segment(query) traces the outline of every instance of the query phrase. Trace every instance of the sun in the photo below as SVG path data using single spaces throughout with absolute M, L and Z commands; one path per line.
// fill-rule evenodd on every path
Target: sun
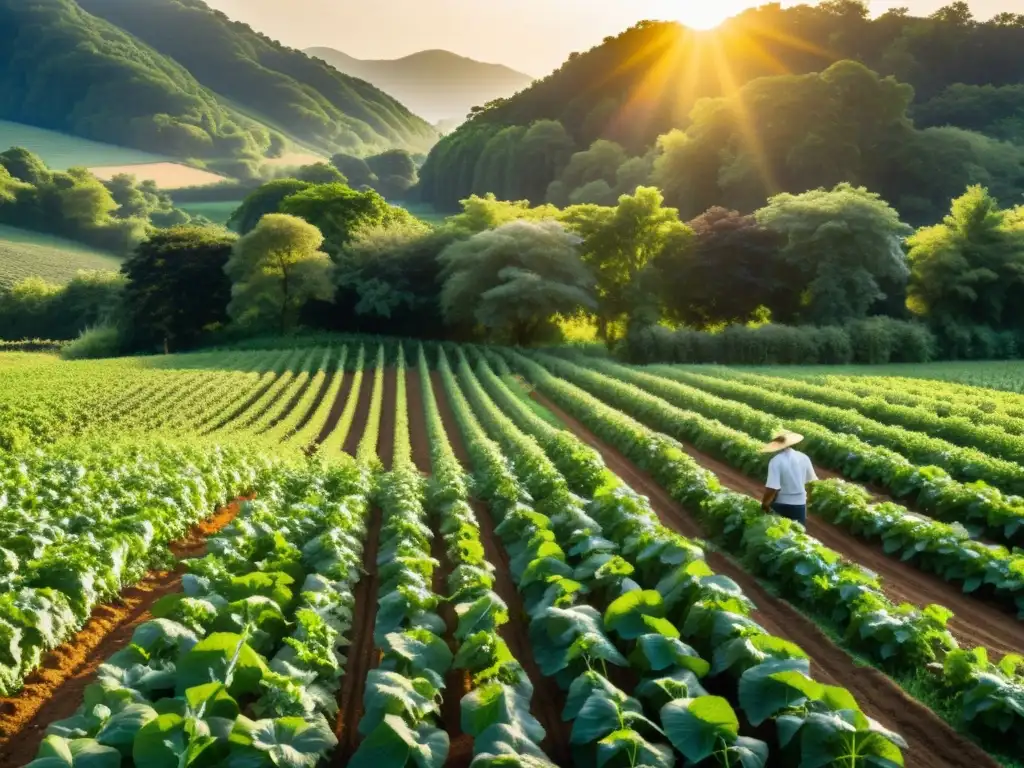
M 710 30 L 717 27 L 732 16 L 746 9 L 758 5 L 757 0 L 676 0 L 672 4 L 672 14 L 676 20 L 688 27 L 697 30 Z

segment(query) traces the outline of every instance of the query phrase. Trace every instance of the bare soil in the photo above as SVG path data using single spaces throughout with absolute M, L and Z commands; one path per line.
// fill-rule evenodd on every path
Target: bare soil
M 719 553 L 708 552 L 708 562 L 711 567 L 735 580 L 758 607 L 752 617 L 770 632 L 796 643 L 809 654 L 816 680 L 844 686 L 853 694 L 866 713 L 902 735 L 910 746 L 905 753 L 907 765 L 917 768 L 995 768 L 998 764 L 979 747 L 958 733 L 930 709 L 907 695 L 891 679 L 872 667 L 858 665 L 851 657 L 833 643 L 813 622 L 787 603 L 766 591 L 759 582 L 730 559 Z M 700 524 L 646 473 L 615 449 L 602 441 L 579 422 L 539 393 L 533 393 L 535 398 L 554 413 L 582 440 L 598 450 L 611 470 L 637 491 L 647 496 L 664 524 L 686 536 L 699 537 L 703 535 Z
M 544 677 L 537 666 L 528 637 L 528 621 L 520 596 L 511 579 L 508 558 L 494 530 L 494 523 L 489 508 L 478 500 L 472 503 L 480 526 L 481 536 L 487 560 L 495 566 L 495 591 L 508 605 L 510 621 L 499 630 L 510 650 L 523 666 L 535 689 L 531 704 L 531 712 L 545 728 L 547 735 L 541 746 L 555 764 L 565 766 L 572 765 L 571 750 L 569 745 L 570 727 L 560 719 L 565 702 L 565 694 L 558 687 L 553 678 Z M 457 458 L 468 468 L 470 463 L 469 455 L 448 400 L 439 374 L 432 370 L 431 377 L 434 392 L 449 441 Z
M 406 371 L 407 390 L 407 400 L 409 411 L 410 438 L 414 463 L 421 472 L 427 474 L 431 473 L 431 448 L 426 423 L 426 416 L 424 410 L 422 386 L 421 378 L 417 369 L 413 368 Z
M 361 738 L 357 729 L 363 710 L 363 696 L 368 672 L 376 666 L 378 655 L 374 647 L 373 632 L 377 608 L 377 598 L 379 582 L 376 560 L 379 547 L 381 520 L 381 511 L 374 507 L 370 513 L 368 532 L 363 554 L 363 566 L 364 574 L 356 585 L 354 593 L 355 601 L 351 643 L 347 650 L 347 661 L 341 687 L 337 698 L 339 709 L 335 730 L 339 743 L 332 756 L 329 765 L 341 768 L 346 765 L 356 750 Z
M 337 426 L 342 414 L 350 392 L 354 376 L 353 372 L 347 370 L 340 374 L 343 378 L 334 401 L 323 426 L 312 447 L 320 446 Z
M 41 667 L 29 675 L 21 692 L 14 697 L 0 698 L 0 768 L 13 768 L 32 762 L 49 723 L 72 716 L 80 705 L 85 688 L 94 681 L 99 667 L 110 655 L 126 646 L 138 626 L 151 618 L 150 609 L 160 597 L 180 591 L 185 564 L 181 562 L 175 571 L 153 571 L 139 584 L 124 591 L 116 602 L 96 607 L 86 625 L 72 638 L 45 655 Z M 169 546 L 172 552 L 180 561 L 205 555 L 205 539 L 227 526 L 241 510 L 242 498 L 218 509 L 213 517 L 195 526 L 186 538 Z
M 394 459 L 395 441 L 397 369 L 388 367 L 384 372 L 382 406 L 378 436 L 377 453 L 386 470 L 392 469 Z
M 373 387 L 373 374 L 372 369 L 366 369 L 364 373 L 358 396 L 357 404 L 349 432 L 345 440 L 342 451 L 352 456 L 355 456 L 359 443 L 367 424 Z

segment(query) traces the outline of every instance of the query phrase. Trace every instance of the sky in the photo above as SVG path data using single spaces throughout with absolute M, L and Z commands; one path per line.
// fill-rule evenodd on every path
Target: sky
M 642 19 L 673 19 L 704 29 L 745 8 L 762 4 L 756 0 L 205 0 L 210 5 L 291 47 L 329 46 L 361 59 L 396 58 L 426 49 L 443 49 L 483 61 L 505 64 L 530 75 L 543 76 L 559 66 L 571 52 L 588 50 L 607 36 L 617 34 Z M 873 15 L 893 7 L 906 6 L 916 15 L 927 15 L 952 0 L 870 0 Z M 985 20 L 1001 11 L 1024 12 L 1024 0 L 968 0 L 976 17 Z

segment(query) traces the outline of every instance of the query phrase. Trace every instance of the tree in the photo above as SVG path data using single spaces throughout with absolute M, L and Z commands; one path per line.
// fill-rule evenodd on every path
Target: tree
M 309 187 L 286 198 L 280 205 L 280 212 L 304 219 L 318 228 L 324 236 L 328 252 L 335 256 L 361 226 L 386 225 L 412 218 L 406 210 L 391 206 L 374 190 L 357 191 L 343 184 L 323 184 Z
M 439 253 L 456 238 L 450 230 L 436 231 L 416 219 L 391 226 L 375 225 L 360 228 L 339 257 L 336 275 L 337 293 L 333 306 L 334 327 L 379 334 L 425 338 L 439 338 L 444 336 L 444 325 L 439 302 Z
M 246 196 L 238 208 L 233 212 L 228 221 L 228 227 L 243 235 L 248 233 L 255 228 L 264 215 L 279 212 L 282 202 L 288 197 L 311 187 L 312 183 L 292 178 L 285 178 L 271 181 L 261 186 Z
M 786 266 L 781 263 L 780 252 L 783 242 L 778 233 L 760 225 L 755 217 L 722 208 L 713 208 L 688 223 L 694 234 L 691 248 L 667 248 L 658 262 L 661 294 L 674 319 L 686 324 L 701 327 L 723 323 L 744 323 L 757 317 L 761 307 L 770 308 L 773 320 L 786 322 L 798 307 L 800 288 L 786 279 Z
M 511 201 L 498 200 L 492 192 L 482 197 L 475 195 L 461 201 L 463 211 L 446 219 L 446 226 L 462 235 L 474 234 L 493 229 L 513 221 L 522 219 L 534 221 L 557 218 L 559 210 L 550 204 L 531 208 L 529 200 Z
M 1000 209 L 995 199 L 982 187 L 974 185 L 952 203 L 950 214 L 939 224 L 918 230 L 908 241 L 911 270 L 907 304 L 913 312 L 939 325 L 987 325 L 998 329 L 1020 325 L 1019 303 L 1024 287 L 1024 229 L 1015 214 Z
M 444 281 L 441 293 L 441 306 L 448 323 L 483 327 L 491 337 L 517 344 L 531 344 L 556 315 L 568 315 L 597 309 L 592 290 L 595 278 L 579 257 L 578 240 L 555 220 L 513 221 L 494 229 L 482 232 L 448 246 L 440 255 Z
M 49 182 L 51 178 L 50 172 L 46 165 L 40 157 L 22 147 L 13 147 L 0 154 L 0 166 L 4 167 L 13 178 L 37 186 Z
M 624 315 L 631 318 L 637 310 L 649 308 L 650 296 L 657 294 L 656 287 L 648 282 L 649 269 L 668 247 L 683 248 L 693 233 L 680 220 L 676 209 L 663 206 L 664 199 L 660 191 L 652 187 L 639 187 L 634 195 L 622 195 L 615 207 L 588 205 L 575 206 L 565 210 L 562 219 L 568 227 L 582 237 L 583 260 L 592 269 L 597 279 L 598 313 L 598 328 L 600 337 L 610 344 L 614 340 L 613 323 Z
M 328 255 L 319 250 L 325 239 L 317 228 L 297 217 L 283 214 L 267 214 L 254 230 L 237 241 L 223 270 L 231 280 L 231 299 L 226 311 L 233 321 L 247 327 L 274 327 L 283 334 L 296 326 L 302 305 L 311 300 L 329 300 L 334 294 L 332 275 L 333 265 Z
M 909 271 L 901 243 L 913 230 L 899 219 L 898 213 L 876 194 L 843 182 L 831 190 L 820 189 L 797 195 L 785 193 L 772 197 L 766 206 L 756 212 L 756 221 L 783 236 L 782 257 L 791 269 L 791 280 L 806 291 L 804 320 L 822 324 L 836 324 L 865 317 L 872 305 L 885 297 L 880 285 L 886 281 L 905 284 Z
M 345 175 L 334 166 L 323 162 L 318 162 L 298 168 L 295 174 L 295 178 L 313 184 L 327 184 L 334 183 L 349 184 Z
M 365 186 L 372 186 L 377 182 L 377 178 L 364 159 L 342 153 L 337 153 L 331 157 L 331 163 L 339 172 L 345 176 L 352 187 L 358 189 Z
M 188 349 L 198 343 L 204 331 L 227 322 L 226 308 L 231 296 L 231 284 L 224 271 L 230 257 L 236 238 L 233 234 L 210 228 L 186 226 L 156 232 L 138 246 L 121 268 L 127 280 L 123 301 L 126 340 L 130 348 L 142 350 L 159 346 L 166 350 Z

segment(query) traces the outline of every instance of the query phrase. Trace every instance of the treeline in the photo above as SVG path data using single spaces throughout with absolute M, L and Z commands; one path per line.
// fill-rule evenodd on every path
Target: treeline
M 200 0 L 77 0 L 85 10 L 120 27 L 185 67 L 202 85 L 227 98 L 247 112 L 326 152 L 342 151 L 362 154 L 394 147 L 425 150 L 436 140 L 436 131 L 400 103 L 367 82 L 344 75 L 326 63 L 289 48 L 210 7 Z
M 1014 200 L 1024 189 L 1024 142 L 1024 102 L 1021 95 L 1024 67 L 1015 52 L 1024 44 L 1024 15 L 1004 14 L 985 24 L 974 21 L 965 3 L 956 3 L 923 20 L 895 10 L 871 21 L 864 2 L 836 0 L 811 7 L 766 7 L 745 12 L 710 36 L 663 23 L 643 23 L 585 54 L 571 57 L 562 68 L 513 98 L 488 105 L 432 150 L 421 172 L 420 198 L 448 211 L 467 195 L 491 192 L 504 199 L 527 199 L 536 204 L 610 203 L 639 184 L 655 183 L 687 219 L 715 204 L 750 212 L 778 191 L 796 192 L 846 181 L 876 190 L 910 222 L 920 225 L 939 217 L 950 199 L 972 183 L 985 184 L 999 199 Z M 780 67 L 797 74 L 773 76 Z
M 44 0 L 28 3 L 21 0 L 0 0 L 0 118 L 42 127 L 96 140 L 181 157 L 260 157 L 283 150 L 283 137 L 227 108 L 179 64 L 149 48 L 110 23 L 86 13 L 74 0 Z
M 121 174 L 104 183 L 83 167 L 61 171 L 50 170 L 39 157 L 23 148 L 15 147 L 0 153 L 0 224 L 51 234 L 80 242 L 119 255 L 126 255 L 154 229 L 183 225 L 191 222 L 194 218 L 175 206 L 169 195 L 156 187 L 153 181 L 138 182 L 134 176 Z M 201 216 L 195 223 L 208 224 Z

